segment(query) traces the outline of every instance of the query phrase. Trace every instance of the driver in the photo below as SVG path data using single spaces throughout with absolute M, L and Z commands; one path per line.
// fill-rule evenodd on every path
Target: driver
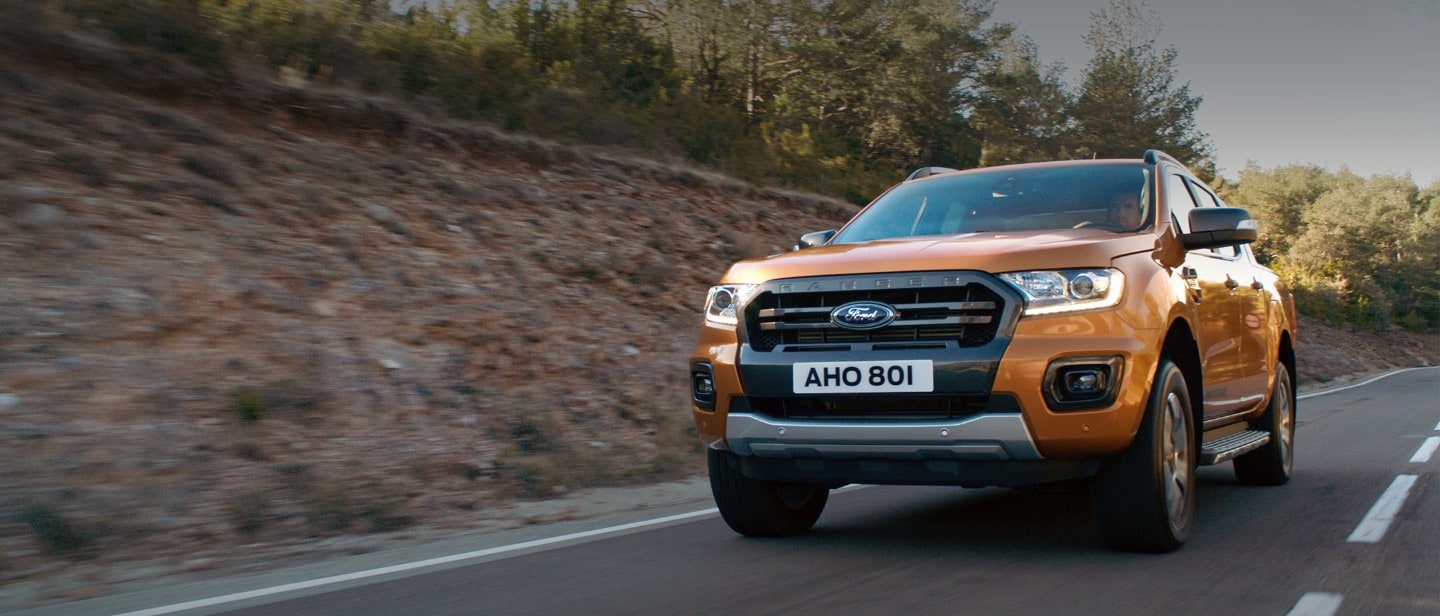
M 1107 212 L 1110 229 L 1119 232 L 1126 232 L 1135 230 L 1142 224 L 1142 216 L 1139 197 L 1135 193 L 1127 191 L 1115 194 L 1111 199 Z

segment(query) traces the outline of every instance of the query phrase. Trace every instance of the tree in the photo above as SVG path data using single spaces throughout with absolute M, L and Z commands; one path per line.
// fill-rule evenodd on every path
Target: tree
M 1261 223 L 1262 237 L 1255 247 L 1295 290 L 1300 312 L 1320 318 L 1369 326 L 1381 326 L 1397 323 L 1416 330 L 1440 326 L 1440 189 L 1440 185 L 1421 191 L 1409 177 L 1379 176 L 1364 178 L 1344 170 L 1335 174 L 1313 166 L 1289 166 L 1265 171 L 1250 163 L 1240 175 L 1239 184 L 1224 191 L 1228 203 L 1248 208 Z
M 602 97 L 615 98 L 641 106 L 649 105 L 676 86 L 674 58 L 669 48 L 659 44 L 646 32 L 638 18 L 630 12 L 624 0 L 575 0 L 577 54 L 573 62 L 582 70 L 581 78 L 587 81 L 593 80 Z
M 686 74 L 686 81 L 692 94 L 705 105 L 717 105 L 740 102 L 738 87 L 743 81 L 744 69 L 742 65 L 746 38 L 738 27 L 741 5 L 732 0 L 650 0 L 635 5 L 638 16 L 673 52 L 677 66 Z
M 1248 209 L 1261 224 L 1259 240 L 1253 245 L 1256 253 L 1264 261 L 1287 255 L 1294 240 L 1305 233 L 1304 210 L 1334 186 L 1336 179 L 1334 175 L 1317 166 L 1292 165 L 1264 171 L 1250 161 L 1238 176 L 1238 184 L 1221 193 L 1228 204 Z
M 1161 29 L 1161 20 L 1143 0 L 1110 0 L 1108 6 L 1091 14 L 1092 22 L 1084 41 L 1094 54 L 1085 70 L 1079 94 L 1068 115 L 1075 121 L 1074 140 L 1077 154 L 1084 157 L 1135 157 L 1146 149 L 1159 148 L 1187 164 L 1198 174 L 1208 179 L 1216 175 L 1207 134 L 1199 131 L 1195 115 L 1203 99 L 1190 94 L 1188 84 L 1175 86 L 1179 53 L 1174 47 L 1158 48 L 1157 38 Z
M 1059 62 L 1046 66 L 1041 64 L 1034 44 L 1029 37 L 1016 33 L 1005 32 L 992 57 L 988 60 L 981 77 L 982 95 L 971 121 L 983 136 L 983 147 L 980 162 L 982 166 L 1049 160 L 1062 157 L 1067 149 L 1065 138 L 1070 127 L 1066 109 L 1073 104 L 1073 98 L 1063 82 L 1064 64 Z
M 811 123 L 858 144 L 865 159 L 886 165 L 909 166 L 921 163 L 972 165 L 978 157 L 978 144 L 966 116 L 975 103 L 973 84 L 988 46 L 986 20 L 990 16 L 988 3 L 944 0 L 832 0 L 799 5 L 785 46 L 793 72 L 783 84 L 778 103 L 787 124 Z

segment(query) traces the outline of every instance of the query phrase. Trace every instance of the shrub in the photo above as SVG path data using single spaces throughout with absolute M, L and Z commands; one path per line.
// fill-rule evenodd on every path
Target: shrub
M 535 453 L 552 452 L 560 449 L 559 443 L 554 439 L 556 428 L 554 420 L 548 415 L 538 411 L 528 410 L 522 410 L 511 420 L 509 435 L 512 441 L 525 454 Z
M 57 4 L 66 12 L 81 18 L 94 20 L 124 42 L 147 46 L 161 51 L 178 54 L 197 65 L 208 67 L 219 67 L 226 57 L 225 39 L 202 11 L 202 3 L 190 0 L 58 0 Z
M 190 171 L 202 177 L 232 186 L 238 185 L 242 179 L 242 165 L 235 158 L 224 152 L 216 149 L 211 148 L 190 150 L 181 155 L 180 160 L 181 165 Z
M 259 421 L 267 412 L 266 404 L 262 397 L 254 391 L 247 389 L 243 389 L 233 392 L 232 397 L 235 410 L 240 420 L 244 423 L 254 423 Z
M 345 531 L 363 523 L 361 532 L 391 532 L 411 525 L 414 521 L 412 516 L 402 514 L 404 495 L 374 478 L 362 478 L 352 482 L 336 481 L 316 482 L 310 485 L 310 490 L 305 497 L 305 518 L 312 532 L 328 533 Z
M 91 545 L 96 538 L 93 532 L 84 529 L 68 519 L 55 507 L 44 504 L 36 504 L 26 507 L 20 514 L 20 522 L 30 527 L 50 552 L 58 554 L 73 554 Z
M 256 534 L 268 526 L 273 519 L 273 506 L 269 497 L 264 491 L 251 491 L 232 499 L 227 508 L 227 512 L 231 523 L 236 531 L 247 536 Z

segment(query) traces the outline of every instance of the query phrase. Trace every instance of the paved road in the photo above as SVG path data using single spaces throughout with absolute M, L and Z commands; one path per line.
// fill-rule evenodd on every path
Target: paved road
M 798 539 L 756 540 L 736 536 L 712 513 L 638 532 L 528 547 L 509 557 L 490 551 L 487 561 L 401 577 L 330 591 L 327 586 L 212 606 L 207 612 L 240 607 L 233 614 L 614 614 L 742 613 L 1091 614 L 1440 614 L 1440 452 L 1427 456 L 1440 440 L 1440 368 L 1397 373 L 1374 383 L 1300 401 L 1295 478 L 1277 488 L 1240 487 L 1228 465 L 1202 469 L 1196 531 L 1185 548 L 1171 555 L 1117 554 L 1104 549 L 1091 519 L 1087 494 L 871 486 L 836 493 L 812 534 Z

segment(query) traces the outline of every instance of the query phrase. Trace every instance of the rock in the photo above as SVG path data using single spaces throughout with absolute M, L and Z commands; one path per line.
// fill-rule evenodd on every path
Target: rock
M 34 202 L 48 200 L 54 193 L 42 188 L 30 186 L 0 188 L 0 214 L 5 214 L 11 212 L 17 212 L 24 206 Z
M 21 209 L 15 220 L 23 229 L 38 230 L 57 226 L 65 220 L 65 211 L 59 207 L 43 203 L 32 203 Z

